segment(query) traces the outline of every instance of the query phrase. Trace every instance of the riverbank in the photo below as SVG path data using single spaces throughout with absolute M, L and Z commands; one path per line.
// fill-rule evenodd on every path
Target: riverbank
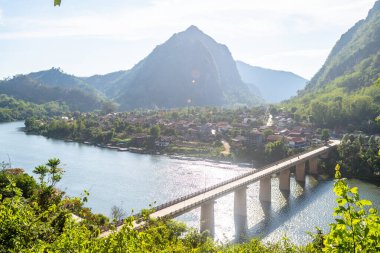
M 220 159 L 220 157 L 210 156 L 206 154 L 176 153 L 164 152 L 157 150 L 150 150 L 142 148 L 132 147 L 118 146 L 114 144 L 109 144 L 95 143 L 87 141 L 83 141 L 61 138 L 55 138 L 47 136 L 42 135 L 45 138 L 57 140 L 69 143 L 76 143 L 100 148 L 107 149 L 118 152 L 126 152 L 139 154 L 152 155 L 163 156 L 168 157 L 173 159 L 191 161 L 200 161 L 211 162 L 216 164 L 231 165 L 235 165 L 241 167 L 248 168 L 252 168 L 257 167 L 258 163 L 248 163 L 241 161 L 233 161 L 231 157 L 225 157 L 224 159 Z M 41 136 L 39 133 L 25 131 L 25 127 L 21 127 L 18 129 L 28 135 L 32 135 Z

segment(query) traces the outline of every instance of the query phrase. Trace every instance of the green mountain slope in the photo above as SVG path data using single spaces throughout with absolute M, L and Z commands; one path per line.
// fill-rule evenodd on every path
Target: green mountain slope
M 369 132 L 376 130 L 376 124 L 374 124 L 374 119 L 380 112 L 380 83 L 378 79 L 380 76 L 380 1 L 377 1 L 365 20 L 361 20 L 345 33 L 341 37 L 334 47 L 322 68 L 312 79 L 303 91 L 301 91 L 299 96 L 290 100 L 283 104 L 286 108 L 296 110 L 296 115 L 303 117 L 308 117 L 315 125 L 323 127 L 338 128 L 360 129 Z
M 105 100 L 103 96 L 96 90 L 78 78 L 64 73 L 57 69 L 52 69 L 50 70 L 33 73 L 26 75 L 18 75 L 11 79 L 0 81 L 0 94 L 5 94 L 12 97 L 34 103 L 41 104 L 54 101 L 65 103 L 71 110 L 90 111 L 101 108 Z
M 236 65 L 240 75 L 242 79 L 248 86 L 253 93 L 258 89 L 260 93 L 265 100 L 270 103 L 275 103 L 280 102 L 293 96 L 297 95 L 297 91 L 303 89 L 307 82 L 307 80 L 291 72 L 275 70 L 252 66 L 240 61 L 236 61 Z
M 330 83 L 337 87 L 343 87 L 348 93 L 361 87 L 370 85 L 380 77 L 380 1 L 377 1 L 374 6 L 370 11 L 366 19 L 358 22 L 341 37 L 332 50 L 324 65 L 312 79 L 305 89 L 306 92 L 310 91 L 314 91 L 319 89 Z

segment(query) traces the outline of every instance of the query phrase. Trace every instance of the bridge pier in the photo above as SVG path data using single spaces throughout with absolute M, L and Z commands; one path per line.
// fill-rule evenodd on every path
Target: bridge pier
M 200 227 L 200 232 L 208 231 L 212 237 L 214 237 L 215 231 L 214 211 L 214 205 L 215 201 L 213 200 L 211 200 L 201 205 Z
M 305 162 L 300 163 L 296 164 L 296 181 L 301 182 L 305 182 Z
M 321 154 L 321 158 L 326 159 L 328 158 L 329 153 L 328 149 L 325 153 Z
M 317 159 L 318 158 L 313 158 L 309 160 L 309 173 L 313 175 L 318 175 Z
M 246 193 L 247 187 L 242 187 L 244 188 L 237 189 L 234 193 L 234 211 L 235 231 L 236 237 L 239 241 L 246 233 L 247 227 L 247 200 Z
M 267 176 L 269 177 L 262 178 L 260 181 L 260 186 L 259 197 L 260 201 L 266 202 L 270 202 L 271 200 L 271 176 Z
M 279 189 L 283 191 L 290 191 L 290 169 L 286 169 L 282 171 L 281 171 L 279 175 Z

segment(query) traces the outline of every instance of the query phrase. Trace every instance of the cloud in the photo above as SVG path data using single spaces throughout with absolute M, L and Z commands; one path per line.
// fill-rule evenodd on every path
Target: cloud
M 236 1 L 224 0 L 214 1 L 196 0 L 190 1 L 168 0 L 155 0 L 148 5 L 131 7 L 122 5 L 108 13 L 93 11 L 83 15 L 72 15 L 68 13 L 58 18 L 51 17 L 43 18 L 33 16 L 9 18 L 6 25 L 10 28 L 8 32 L 1 32 L 0 38 L 5 39 L 35 38 L 72 36 L 108 36 L 123 39 L 139 39 L 150 37 L 160 36 L 163 30 L 173 32 L 195 23 L 202 27 L 213 29 L 219 34 L 224 32 L 227 36 L 233 33 L 243 36 L 248 33 L 257 36 L 272 36 L 281 35 L 288 32 L 297 33 L 305 33 L 322 29 L 327 26 L 334 26 L 345 25 L 352 20 L 352 15 L 357 16 L 358 10 L 365 9 L 374 0 L 338 0 L 334 1 L 326 0 L 312 0 L 308 1 L 300 0 L 283 1 L 273 0 L 240 0 Z
M 195 0 L 189 1 L 177 0 L 125 1 L 109 0 L 106 5 L 102 0 L 94 0 L 90 6 L 84 1 L 67 0 L 60 8 L 36 8 L 31 11 L 20 11 L 22 4 L 10 7 L 5 4 L 0 7 L 5 11 L 3 16 L 0 8 L 0 39 L 11 45 L 15 45 L 13 51 L 17 51 L 16 45 L 27 43 L 41 39 L 42 43 L 66 42 L 76 49 L 66 53 L 80 56 L 84 51 L 79 49 L 86 43 L 103 40 L 105 54 L 115 58 L 119 57 L 121 48 L 125 54 L 122 64 L 132 65 L 148 54 L 154 45 L 161 44 L 174 33 L 185 29 L 191 25 L 195 25 L 218 41 L 228 46 L 234 56 L 251 64 L 290 70 L 308 77 L 315 73 L 322 64 L 329 51 L 341 34 L 365 16 L 376 0 L 264 0 Z M 98 52 L 94 49 L 93 58 L 99 57 Z M 116 53 L 115 44 L 121 45 Z M 51 55 L 57 55 L 65 50 L 62 50 Z M 12 43 L 15 39 L 19 43 Z M 36 46 L 33 50 L 40 50 Z

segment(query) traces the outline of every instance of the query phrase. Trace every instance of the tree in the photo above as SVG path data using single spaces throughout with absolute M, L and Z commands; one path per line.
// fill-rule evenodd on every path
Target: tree
M 155 125 L 151 127 L 150 130 L 150 135 L 155 139 L 156 139 L 160 136 L 160 132 L 161 130 L 159 125 Z
M 336 167 L 336 179 L 334 186 L 334 191 L 337 196 L 337 200 L 336 201 L 338 205 L 334 212 L 334 216 L 338 216 L 335 223 L 330 224 L 330 232 L 324 236 L 323 244 L 324 244 L 323 252 L 354 252 L 380 252 L 380 217 L 377 210 L 372 207 L 372 203 L 368 200 L 360 199 L 357 187 L 350 188 L 347 183 L 346 179 L 341 179 L 340 166 L 339 163 Z
M 103 114 L 108 114 L 116 111 L 117 107 L 117 105 L 113 102 L 108 100 L 104 102 L 103 102 L 102 106 L 101 111 Z
M 289 149 L 286 144 L 284 140 L 279 141 L 271 142 L 270 142 L 265 145 L 265 149 L 266 159 L 270 162 L 274 162 L 284 158 L 287 154 Z
M 271 129 L 269 128 L 264 130 L 264 135 L 266 139 L 269 135 L 273 135 L 274 133 L 275 132 Z
M 330 137 L 329 132 L 329 130 L 327 129 L 323 129 L 321 135 L 321 140 L 325 141 L 325 143 L 327 143 Z

